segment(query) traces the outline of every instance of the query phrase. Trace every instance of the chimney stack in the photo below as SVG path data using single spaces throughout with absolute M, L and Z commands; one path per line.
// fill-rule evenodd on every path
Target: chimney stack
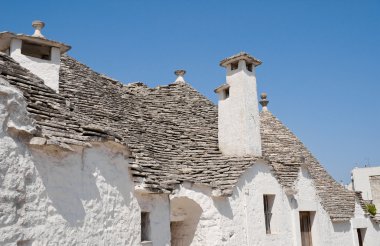
M 42 35 L 41 31 L 45 25 L 45 23 L 41 21 L 37 20 L 32 22 L 32 26 L 35 30 L 33 35 L 17 34 L 9 32 L 0 32 L 0 42 L 2 44 L 2 51 L 4 51 L 21 65 L 43 80 L 45 85 L 57 92 L 59 92 L 59 73 L 60 69 L 61 55 L 67 52 L 71 47 L 63 43 L 47 39 Z
M 220 62 L 221 66 L 226 68 L 227 73 L 226 78 L 226 83 L 216 89 L 215 92 L 219 95 L 218 110 L 218 134 L 219 148 L 223 154 L 233 156 L 262 156 L 261 146 L 260 123 L 258 104 L 255 68 L 261 64 L 261 61 L 244 52 L 238 54 L 225 59 Z

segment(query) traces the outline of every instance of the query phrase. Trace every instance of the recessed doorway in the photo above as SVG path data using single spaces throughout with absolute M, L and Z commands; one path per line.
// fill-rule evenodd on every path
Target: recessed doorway
M 186 197 L 176 197 L 171 200 L 171 221 L 170 225 L 171 233 L 171 246 L 188 246 L 192 244 L 194 239 L 202 211 L 201 207 L 193 200 Z
M 312 231 L 311 233 L 312 225 L 312 221 L 311 212 L 305 211 L 301 211 L 303 212 L 299 212 L 300 224 L 301 238 L 302 246 L 312 246 Z

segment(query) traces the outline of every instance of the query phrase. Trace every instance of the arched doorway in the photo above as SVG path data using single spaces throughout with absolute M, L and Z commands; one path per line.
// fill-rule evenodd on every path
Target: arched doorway
M 170 223 L 171 231 L 171 246 L 189 246 L 193 241 L 198 224 L 201 215 L 203 211 L 201 207 L 193 200 L 186 197 L 176 197 L 171 200 L 171 225 Z

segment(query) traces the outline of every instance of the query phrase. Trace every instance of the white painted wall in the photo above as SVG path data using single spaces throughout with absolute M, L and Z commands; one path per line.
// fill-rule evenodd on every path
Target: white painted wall
M 293 245 L 293 240 L 292 231 L 293 225 L 290 212 L 291 210 L 288 198 L 277 181 L 271 173 L 269 167 L 261 162 L 248 169 L 240 179 L 234 190 L 233 196 L 228 198 L 219 197 L 215 198 L 211 198 L 211 190 L 206 187 L 183 185 L 172 198 L 179 197 L 188 197 L 193 200 L 198 202 L 203 211 L 196 232 L 192 245 Z M 273 208 L 272 225 L 273 233 L 267 235 L 265 230 L 263 200 L 263 194 L 275 194 L 276 196 Z
M 359 246 L 357 233 L 356 230 L 358 228 L 365 228 L 364 243 L 364 245 L 380 245 L 379 241 L 380 235 L 380 225 L 376 223 L 373 222 L 367 214 L 366 216 L 360 205 L 358 200 L 356 200 L 355 207 L 355 218 L 351 219 L 352 230 L 353 238 L 353 245 L 355 246 Z
M 167 194 L 149 194 L 135 193 L 137 199 L 141 209 L 141 211 L 150 213 L 151 241 L 150 245 L 155 246 L 159 246 L 170 245 L 170 218 L 169 199 Z
M 299 176 L 296 184 L 297 194 L 294 196 L 297 201 L 296 209 L 294 210 L 296 230 L 296 240 L 299 246 L 301 243 L 300 239 L 301 237 L 300 232 L 299 215 L 299 211 L 314 211 L 314 216 L 312 228 L 312 235 L 313 245 L 352 245 L 352 234 L 350 222 L 336 223 L 332 223 L 329 216 L 320 203 L 320 199 L 317 195 L 314 183 L 307 169 L 303 167 L 299 173 Z
M 25 216 L 31 219 L 31 229 L 26 231 L 27 238 L 34 238 L 34 245 L 43 245 L 49 243 L 56 243 L 57 245 L 80 244 L 84 243 L 92 245 L 101 244 L 106 245 L 109 241 L 116 245 L 137 244 L 140 240 L 139 206 L 136 199 L 133 195 L 133 186 L 128 169 L 128 162 L 122 154 L 114 153 L 100 145 L 94 148 L 85 149 L 80 153 L 73 153 L 60 157 L 51 153 L 33 151 L 30 158 L 33 163 L 33 169 L 36 179 L 31 185 L 26 187 L 27 199 L 30 195 L 30 201 L 26 205 L 29 209 Z
M 152 195 L 148 197 L 134 192 L 134 187 L 128 167 L 129 160 L 125 153 L 125 147 L 110 145 L 106 143 L 94 143 L 93 147 L 84 149 L 77 147 L 74 152 L 64 152 L 60 149 L 53 147 L 47 147 L 31 148 L 24 144 L 20 134 L 34 131 L 33 122 L 27 116 L 24 100 L 20 92 L 12 87 L 5 81 L 0 78 L 0 245 L 72 245 L 140 245 L 140 216 L 141 208 L 151 211 L 152 233 L 153 245 L 169 245 L 170 240 L 169 227 L 169 204 L 167 195 Z
M 60 58 L 61 56 L 59 48 L 53 47 L 51 49 L 51 60 L 45 60 L 33 57 L 23 55 L 21 52 L 22 40 L 16 39 L 12 39 L 10 46 L 10 56 L 16 60 L 22 66 L 26 68 L 39 77 L 44 80 L 45 84 L 57 92 L 59 88 L 59 78 Z
M 246 69 L 246 63 L 244 59 L 239 61 L 238 69 L 231 71 L 231 65 L 227 65 L 227 74 L 226 81 L 229 86 L 230 84 L 229 94 L 229 98 L 223 100 L 219 100 L 218 105 L 218 133 L 219 147 L 223 154 L 239 156 L 252 155 L 261 156 L 261 148 L 260 123 L 258 106 L 257 91 L 255 69 L 251 72 Z
M 371 189 L 369 178 L 369 176 L 371 176 L 380 175 L 380 167 L 366 167 L 362 168 L 356 168 L 352 170 L 352 174 L 353 188 L 356 191 L 360 191 L 362 192 L 362 196 L 364 200 L 371 200 L 373 199 Z
M 301 245 L 299 211 L 311 211 L 313 215 L 312 229 L 313 245 L 338 246 L 357 245 L 357 237 L 356 232 L 353 228 L 353 222 L 332 223 L 328 214 L 323 208 L 317 195 L 313 181 L 306 169 L 302 168 L 295 186 L 297 193 L 293 195 L 286 195 L 266 164 L 259 162 L 245 172 L 240 179 L 231 198 L 211 198 L 211 190 L 207 187 L 186 184 L 182 185 L 176 193 L 171 198 L 187 197 L 197 202 L 204 212 L 201 216 L 191 245 L 262 245 L 266 246 L 275 245 Z M 275 198 L 271 223 L 272 233 L 266 234 L 264 221 L 263 194 L 274 194 Z M 364 245 L 376 245 L 380 236 L 379 225 L 365 217 L 368 227 Z M 357 212 L 359 220 L 364 215 L 360 206 Z

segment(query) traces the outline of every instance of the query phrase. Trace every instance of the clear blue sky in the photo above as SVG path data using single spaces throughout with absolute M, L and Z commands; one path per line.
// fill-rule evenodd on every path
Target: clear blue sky
M 225 71 L 217 65 L 221 59 L 241 51 L 245 51 L 262 60 L 263 64 L 257 70 L 259 92 L 267 91 L 270 102 L 269 109 L 287 125 L 306 145 L 337 180 L 349 181 L 351 169 L 356 166 L 380 165 L 380 17 L 380 1 L 321 0 L 317 1 L 276 1 L 272 0 L 250 1 L 152 1 L 76 1 L 4 1 L 1 8 L 0 30 L 32 34 L 31 21 L 39 18 L 47 23 L 43 32 L 47 38 L 73 45 L 69 54 L 96 70 L 124 82 L 142 81 L 150 86 L 171 83 L 175 78 L 172 72 L 176 69 L 187 69 L 186 81 L 212 100 L 217 102 L 212 90 L 225 81 Z

